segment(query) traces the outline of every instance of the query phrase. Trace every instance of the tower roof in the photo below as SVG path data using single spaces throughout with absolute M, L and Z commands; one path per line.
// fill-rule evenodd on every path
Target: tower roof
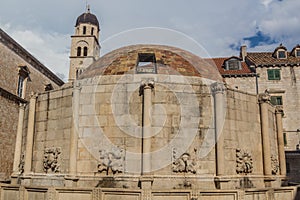
M 90 8 L 88 7 L 87 11 L 79 16 L 76 21 L 76 25 L 74 26 L 78 26 L 80 24 L 84 23 L 96 25 L 99 30 L 99 22 L 96 16 L 95 15 L 90 13 Z

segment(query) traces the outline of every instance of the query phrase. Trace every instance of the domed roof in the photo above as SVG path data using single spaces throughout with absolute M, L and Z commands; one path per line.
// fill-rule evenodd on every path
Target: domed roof
M 89 9 L 88 8 L 87 12 L 84 13 L 79 16 L 76 21 L 76 25 L 74 26 L 78 26 L 80 24 L 84 23 L 96 25 L 98 28 L 99 30 L 99 23 L 97 17 L 93 14 L 91 14 Z
M 222 77 L 212 59 L 203 59 L 187 51 L 177 48 L 168 46 L 158 45 L 133 45 L 120 48 L 109 53 L 100 58 L 86 69 L 79 77 L 79 79 L 91 78 L 102 75 L 115 75 L 130 74 L 137 73 L 137 68 L 141 55 L 152 55 L 155 60 L 154 62 L 156 67 L 155 73 L 160 74 L 177 75 L 190 76 L 194 76 L 201 77 L 218 81 L 222 81 Z M 145 61 L 143 64 L 148 64 Z M 148 60 L 141 60 L 144 61 Z

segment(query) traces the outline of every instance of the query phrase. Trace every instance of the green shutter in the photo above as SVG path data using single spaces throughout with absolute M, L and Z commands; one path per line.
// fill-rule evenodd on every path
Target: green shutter
M 280 80 L 280 70 L 278 69 L 269 69 L 268 71 L 267 69 L 268 79 L 269 80 Z
M 275 75 L 274 73 L 274 79 L 276 80 L 280 80 L 280 70 L 276 69 L 278 70 L 274 70 Z
M 274 78 L 273 71 L 271 70 L 267 70 L 268 76 L 268 80 L 274 80 Z

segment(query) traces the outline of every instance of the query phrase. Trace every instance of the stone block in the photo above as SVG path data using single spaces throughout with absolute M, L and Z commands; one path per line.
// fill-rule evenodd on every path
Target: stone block
M 99 171 L 97 169 L 98 164 L 96 160 L 78 160 L 77 165 L 77 169 L 79 173 L 95 172 Z
M 63 99 L 59 98 L 55 98 L 57 99 L 50 99 L 49 106 L 49 110 L 57 109 L 61 107 L 61 100 Z
M 74 191 L 70 192 L 60 191 L 62 192 L 58 192 L 58 200 L 73 200 L 77 199 L 84 200 L 90 200 L 92 197 L 92 192 L 90 191 L 91 192 L 83 191 Z
M 40 132 L 47 131 L 47 127 L 46 123 L 48 122 L 36 122 L 35 124 L 35 128 L 37 132 Z
M 62 90 L 55 90 L 57 91 L 52 91 L 48 94 L 50 94 L 50 99 L 61 98 L 63 95 Z
M 83 115 L 94 115 L 96 114 L 96 110 L 95 105 L 91 104 L 82 104 L 84 105 L 80 105 L 80 114 Z
M 69 88 L 67 88 L 62 90 L 64 98 L 66 96 L 72 96 L 73 92 L 73 88 L 71 87 Z
M 42 121 L 46 121 L 48 119 L 48 115 L 47 112 L 43 111 L 39 112 L 36 112 L 36 120 L 35 118 L 36 122 Z

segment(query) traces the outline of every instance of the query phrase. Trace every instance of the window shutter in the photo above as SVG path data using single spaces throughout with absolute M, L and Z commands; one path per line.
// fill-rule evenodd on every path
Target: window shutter
M 268 78 L 269 80 L 273 80 L 274 79 L 273 72 L 272 70 L 268 70 L 267 72 L 268 74 Z
M 280 80 L 280 70 L 274 70 L 274 74 L 275 72 L 274 77 L 275 79 Z

